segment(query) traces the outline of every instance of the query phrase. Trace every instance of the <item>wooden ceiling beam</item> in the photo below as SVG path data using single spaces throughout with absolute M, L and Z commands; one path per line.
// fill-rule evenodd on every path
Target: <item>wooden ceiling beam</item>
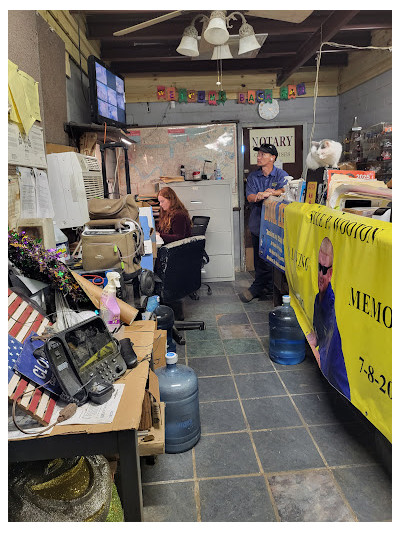
M 321 42 L 328 41 L 344 27 L 358 12 L 354 10 L 352 11 L 336 11 L 326 19 L 319 30 L 314 33 L 299 49 L 295 57 L 288 66 L 282 68 L 281 72 L 277 78 L 277 84 L 280 86 L 296 71 L 306 63 L 316 52 L 319 49 Z
M 162 59 L 158 61 L 126 61 L 112 62 L 109 67 L 115 72 L 125 75 L 136 73 L 146 73 L 150 72 L 155 73 L 184 72 L 211 72 L 216 73 L 216 62 L 211 60 L 197 61 L 188 60 L 182 56 L 182 60 L 170 62 L 170 58 Z M 248 70 L 273 71 L 275 72 L 289 63 L 286 58 L 277 56 L 270 56 L 272 57 L 249 59 L 232 59 L 223 61 L 223 72 L 243 71 Z M 347 53 L 331 53 L 329 54 L 323 54 L 321 66 L 347 66 Z M 309 66 L 315 66 L 312 57 L 309 61 Z
M 189 15 L 182 15 L 171 21 L 167 21 L 156 25 L 156 32 L 153 26 L 128 35 L 117 38 L 113 37 L 113 32 L 120 30 L 131 25 L 152 18 L 138 15 L 128 17 L 119 15 L 99 15 L 95 17 L 87 17 L 87 38 L 93 39 L 116 40 L 122 41 L 133 40 L 140 42 L 153 41 L 156 37 L 163 40 L 180 39 L 184 29 L 195 14 L 201 12 L 193 12 Z M 256 33 L 266 33 L 270 35 L 315 33 L 331 13 L 330 10 L 309 16 L 303 23 L 297 24 L 267 19 L 248 17 L 248 21 L 253 27 Z M 387 29 L 392 27 L 391 11 L 381 11 L 361 11 L 347 24 L 342 27 L 342 31 L 351 31 L 363 29 Z M 231 32 L 238 34 L 239 26 L 235 26 Z M 159 12 L 153 13 L 156 17 Z

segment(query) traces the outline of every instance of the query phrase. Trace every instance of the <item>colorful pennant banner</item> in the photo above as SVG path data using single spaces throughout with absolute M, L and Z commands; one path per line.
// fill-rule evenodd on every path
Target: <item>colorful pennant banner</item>
M 207 103 L 214 106 L 225 103 L 227 99 L 226 92 L 222 90 L 218 91 L 209 91 L 180 88 L 160 86 L 157 86 L 157 99 L 167 101 L 176 101 L 179 103 Z M 272 103 L 273 99 L 273 89 L 258 89 L 239 93 L 237 102 L 241 104 L 254 104 L 262 102 Z M 298 83 L 300 84 L 280 87 L 280 99 L 285 100 L 294 99 L 298 96 L 306 95 L 306 90 L 305 83 Z

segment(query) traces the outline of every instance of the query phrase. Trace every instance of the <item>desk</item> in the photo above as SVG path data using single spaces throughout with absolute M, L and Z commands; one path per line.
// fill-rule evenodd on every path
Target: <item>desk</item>
M 119 454 L 120 468 L 120 496 L 124 513 L 125 521 L 141 521 L 143 516 L 143 508 L 139 452 L 137 434 L 141 416 L 142 406 L 149 367 L 149 362 L 145 359 L 135 368 L 129 371 L 116 382 L 126 384 L 112 424 L 55 426 L 50 435 L 14 440 L 9 440 L 9 451 L 8 456 L 9 462 L 16 462 L 53 459 L 96 454 L 107 455 Z M 153 332 L 142 332 L 137 335 L 140 342 L 135 343 L 135 350 L 140 360 L 152 353 Z

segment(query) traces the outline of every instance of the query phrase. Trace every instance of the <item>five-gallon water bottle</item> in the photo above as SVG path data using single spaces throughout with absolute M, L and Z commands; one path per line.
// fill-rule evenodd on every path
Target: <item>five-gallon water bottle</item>
M 286 295 L 282 297 L 283 305 L 275 308 L 269 314 L 269 327 L 270 331 L 269 344 L 269 355 L 271 360 L 279 364 L 290 365 L 297 364 L 303 361 L 305 357 L 305 337 L 299 325 L 294 311 L 290 304 L 290 296 Z
M 190 449 L 197 443 L 200 438 L 201 433 L 199 407 L 198 386 L 198 380 L 194 371 L 190 368 L 184 365 L 177 364 L 178 357 L 176 353 L 168 352 L 166 355 L 166 366 L 155 370 L 158 377 L 159 383 L 161 401 L 165 403 L 165 453 L 178 453 L 186 451 Z

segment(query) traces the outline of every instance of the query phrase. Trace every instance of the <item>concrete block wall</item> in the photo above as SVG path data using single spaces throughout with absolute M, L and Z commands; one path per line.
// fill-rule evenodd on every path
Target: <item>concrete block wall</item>
M 338 128 L 339 140 L 342 142 L 346 134 L 352 126 L 354 117 L 357 116 L 358 123 L 365 129 L 380 122 L 392 122 L 392 71 L 388 71 L 338 96 L 339 102 L 339 117 Z
M 223 105 L 215 106 L 193 103 L 182 104 L 176 103 L 174 108 L 167 102 L 127 103 L 127 122 L 141 127 L 209 123 L 213 121 L 236 121 L 238 125 L 238 146 L 240 147 L 243 127 L 275 127 L 291 125 L 303 125 L 303 158 L 307 156 L 313 117 L 314 98 L 310 97 L 279 102 L 280 111 L 277 117 L 269 122 L 258 115 L 258 105 L 242 104 L 229 100 Z M 362 126 L 375 124 L 381 121 L 392 121 L 391 104 L 391 72 L 387 72 L 339 96 L 333 97 L 318 97 L 316 104 L 316 122 L 312 140 L 331 139 L 341 142 L 351 125 L 355 114 Z M 88 104 L 84 101 L 80 83 L 80 72 L 71 62 L 71 78 L 67 83 L 69 121 L 88 123 Z M 243 224 L 242 211 L 234 211 L 233 217 L 234 231 L 234 254 L 235 268 L 239 270 L 244 262 L 244 251 L 242 245 Z M 243 176 L 243 159 L 239 148 L 238 177 Z M 87 88 L 87 77 L 83 74 L 83 85 Z M 241 198 L 244 191 L 239 191 Z

